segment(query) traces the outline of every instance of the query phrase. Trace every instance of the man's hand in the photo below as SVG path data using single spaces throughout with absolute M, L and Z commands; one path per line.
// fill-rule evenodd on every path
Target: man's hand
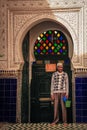
M 63 93 L 63 97 L 64 95 L 68 100 L 69 96 L 65 93 Z
M 67 95 L 66 93 L 65 96 L 68 100 L 69 96 L 68 93 Z
M 51 95 L 51 100 L 54 100 L 54 95 Z

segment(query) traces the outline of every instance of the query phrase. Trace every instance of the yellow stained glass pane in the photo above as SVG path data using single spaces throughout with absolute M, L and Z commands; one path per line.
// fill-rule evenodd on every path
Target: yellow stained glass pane
M 40 34 L 41 37 L 43 37 L 43 34 Z
M 60 33 L 59 34 L 58 32 L 57 37 L 60 37 Z
M 48 48 L 50 47 L 46 46 L 46 50 L 48 50 Z
M 37 46 L 35 46 L 35 51 L 37 48 Z
M 44 48 L 46 45 L 46 43 L 43 43 Z
M 54 46 L 50 47 L 52 48 L 53 51 L 55 47 Z
M 60 55 L 60 52 L 56 53 L 59 55 Z
M 66 48 L 65 46 L 62 47 L 64 51 Z
M 51 45 L 51 43 L 49 43 L 49 48 Z

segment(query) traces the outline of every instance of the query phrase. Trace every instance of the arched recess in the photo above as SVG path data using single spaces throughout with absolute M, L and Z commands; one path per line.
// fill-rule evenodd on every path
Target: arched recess
M 23 67 L 24 61 L 24 60 L 22 52 L 22 43 L 25 36 L 29 30 L 30 30 L 36 25 L 46 21 L 52 22 L 60 25 L 64 27 L 65 27 L 66 31 L 67 31 L 66 36 L 67 38 L 67 33 L 70 37 L 71 43 L 69 46 L 69 50 L 72 50 L 69 55 L 70 59 L 72 59 L 73 55 L 73 47 L 74 41 L 76 38 L 75 32 L 74 31 L 69 24 L 70 23 L 68 23 L 63 19 L 59 17 L 60 18 L 55 17 L 52 15 L 47 14 L 45 15 L 40 15 L 40 16 L 38 15 L 25 23 L 24 26 L 23 25 L 17 36 L 15 42 L 15 52 L 18 56 L 19 57 L 14 59 L 16 59 L 14 65 L 16 62 L 19 63 L 19 68 L 21 64 Z M 34 58 L 33 53 L 31 52 L 33 47 L 33 44 L 38 35 L 40 34 L 41 30 L 39 30 L 36 36 L 36 37 L 33 38 L 32 42 L 29 43 L 32 44 L 29 54 L 30 54 L 32 53 L 33 58 Z M 31 65 L 32 61 L 30 58 L 29 63 L 29 86 L 31 82 Z M 30 122 L 30 109 L 29 110 L 29 119 L 28 119 Z M 30 107 L 30 105 L 29 103 L 29 109 Z M 21 93 L 20 91 L 19 93 Z
M 69 48 L 69 58 L 72 59 L 73 53 L 73 41 L 70 34 L 66 28 L 65 26 L 58 22 L 53 21 L 55 20 L 50 20 L 50 19 L 46 21 L 42 21 L 42 22 L 37 24 L 34 26 L 33 27 L 32 29 L 31 27 L 30 34 L 30 39 L 31 47 L 30 54 L 33 59 L 34 59 L 34 52 L 33 54 L 34 43 L 39 35 L 44 32 L 48 31 L 49 30 L 61 30 L 59 31 L 63 32 L 67 39 L 69 44 L 68 46 Z
M 24 60 L 23 59 L 22 50 L 21 52 L 22 48 L 21 50 L 22 46 L 22 42 L 26 34 L 31 28 L 40 23 L 44 21 L 50 21 L 55 22 L 55 23 L 65 27 L 68 33 L 69 33 L 72 40 L 72 44 L 70 45 L 69 46 L 70 50 L 69 48 L 70 51 L 72 47 L 73 49 L 71 50 L 74 50 L 73 45 L 74 47 L 75 42 L 74 44 L 75 40 L 77 40 L 77 37 L 74 30 L 66 20 L 60 17 L 57 18 L 56 15 L 54 18 L 54 15 L 50 14 L 52 15 L 46 14 L 44 15 L 39 15 L 41 16 L 37 15 L 36 17 L 29 19 L 29 21 L 26 21 L 26 22 L 19 31 L 15 40 L 15 53 L 16 53 L 18 57 L 15 58 L 15 60 L 14 64 L 17 63 L 19 63 L 19 66 L 21 62 L 22 64 Z M 70 57 L 73 62 L 73 55 Z M 37 35 L 38 36 L 40 32 L 38 32 L 36 37 L 37 39 Z M 33 42 L 33 40 L 31 44 L 35 43 Z M 15 54 L 14 58 L 16 56 Z
M 43 64 L 42 66 L 37 64 L 37 63 L 32 64 L 32 77 L 31 94 L 31 121 L 34 122 L 47 121 L 51 121 L 52 119 L 52 115 L 48 114 L 49 112 L 47 114 L 46 111 L 47 112 L 47 110 L 44 112 L 41 113 L 42 109 L 41 102 L 43 105 L 44 100 L 42 102 L 42 99 L 48 99 L 46 98 L 50 99 L 50 85 L 51 77 L 52 73 L 47 74 L 45 70 L 45 64 L 43 60 L 42 63 L 43 61 L 42 65 Z M 69 33 L 65 27 L 59 23 L 55 23 L 54 21 L 45 21 L 43 22 L 42 22 L 36 25 L 30 30 L 31 34 L 30 36 L 31 48 L 30 52 L 32 52 L 29 54 L 33 54 L 34 52 L 34 47 L 33 47 L 36 40 L 39 35 L 44 33 L 45 31 L 47 35 L 47 33 L 48 31 L 46 30 L 50 29 L 50 31 L 55 29 L 56 31 L 57 29 L 62 31 L 66 36 L 68 41 L 69 46 L 69 50 L 72 52 L 73 47 L 69 45 L 72 45 L 73 43 L 72 44 L 72 39 L 68 39 L 72 37 L 70 35 Z M 70 89 L 70 97 L 72 94 L 72 78 L 71 74 L 72 76 L 71 67 L 71 62 L 68 60 L 69 62 L 67 66 L 65 65 L 64 69 L 66 70 L 69 75 L 70 81 L 69 79 Z M 50 111 L 51 114 L 52 112 L 50 106 L 50 105 L 48 106 L 42 106 L 45 107 Z M 72 57 L 72 53 L 69 53 L 70 54 L 68 54 L 70 61 Z M 54 59 L 53 63 L 59 62 L 58 61 L 59 59 L 57 59 L 58 57 L 56 58 L 56 62 Z M 52 63 L 51 61 L 52 55 L 47 62 Z M 44 88 L 48 88 L 48 91 L 44 90 Z M 33 114 L 36 110 L 37 116 L 35 113 L 33 116 Z M 47 117 L 44 117 L 45 113 L 46 113 L 47 116 Z M 41 71 L 38 71 L 37 73 L 38 68 L 40 70 L 41 68 Z M 71 117 L 70 119 L 67 120 L 72 121 Z M 51 101 L 47 101 L 49 105 L 49 103 Z M 39 116 L 39 111 L 41 115 L 41 116 Z M 46 61 L 47 57 L 47 55 L 45 58 Z M 32 63 L 34 59 L 34 55 L 33 58 Z M 41 119 L 41 117 L 42 115 L 43 119 Z M 36 102 L 36 104 L 32 103 L 35 102 Z M 38 80 L 39 78 L 39 82 L 37 82 Z M 37 103 L 40 101 L 41 103 Z M 35 91 L 36 93 L 34 96 Z M 37 61 L 36 58 L 35 61 Z M 70 117 L 70 116 L 71 115 L 67 116 Z M 48 116 L 50 118 L 47 118 Z M 34 94 L 33 92 L 34 89 Z M 71 111 L 70 114 L 72 113 Z M 68 57 L 66 58 L 68 59 Z M 40 74 L 40 78 L 39 76 Z M 39 92 L 36 92 L 37 91 Z M 34 101 L 33 100 L 34 98 Z M 34 109 L 35 108 L 37 109 Z

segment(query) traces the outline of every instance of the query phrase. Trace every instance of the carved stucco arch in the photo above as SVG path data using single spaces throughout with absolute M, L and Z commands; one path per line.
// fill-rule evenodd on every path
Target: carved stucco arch
M 22 48 L 22 43 L 26 33 L 35 25 L 41 22 L 46 21 L 48 20 L 53 21 L 57 23 L 59 23 L 66 27 L 72 38 L 73 43 L 72 47 L 73 46 L 75 41 L 77 41 L 77 37 L 75 31 L 74 30 L 70 25 L 65 19 L 58 16 L 58 17 L 55 16 L 51 14 L 42 14 L 44 15 L 39 14 L 41 15 L 36 15 L 36 17 L 34 17 L 26 21 L 26 22 L 19 31 L 16 38 L 15 43 L 15 51 L 16 55 L 15 56 L 17 55 L 18 56 L 14 58 L 16 59 L 15 62 L 16 63 L 22 64 L 21 63 L 23 64 L 24 60 L 23 61 Z M 71 60 L 73 61 L 73 56 Z

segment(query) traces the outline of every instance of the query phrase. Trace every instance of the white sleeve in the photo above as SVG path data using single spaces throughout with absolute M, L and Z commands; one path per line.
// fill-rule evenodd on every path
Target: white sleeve
M 51 80 L 51 95 L 53 95 L 54 83 L 54 75 L 53 73 Z
M 66 94 L 69 95 L 69 85 L 68 74 L 66 73 L 65 81 L 66 87 Z

